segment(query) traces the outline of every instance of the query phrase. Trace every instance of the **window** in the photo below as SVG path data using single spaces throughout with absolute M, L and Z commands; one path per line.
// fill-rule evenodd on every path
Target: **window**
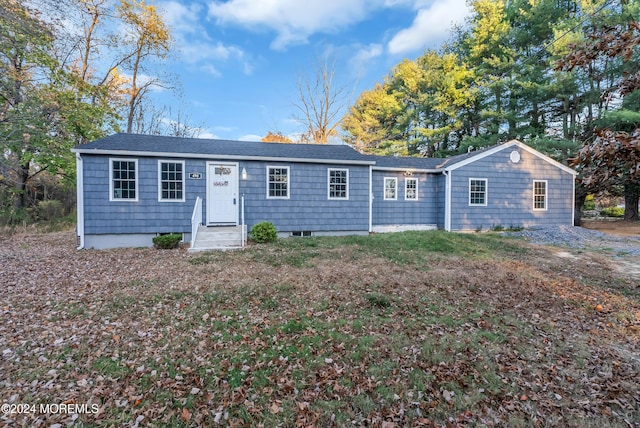
M 348 169 L 328 169 L 328 199 L 348 199 L 349 196 L 348 191 Z
M 184 162 L 180 161 L 159 161 L 159 201 L 184 201 Z
M 418 200 L 418 179 L 416 178 L 406 178 L 405 183 L 405 199 L 408 200 Z
M 547 181 L 533 181 L 533 210 L 547 210 Z
M 473 179 L 473 178 L 469 180 L 469 206 L 487 206 L 487 179 Z
M 391 177 L 384 177 L 384 200 L 397 200 L 397 178 Z
M 137 201 L 137 176 L 136 172 L 137 168 L 137 160 L 115 159 L 110 159 L 111 168 L 110 169 L 110 200 L 114 201 L 119 200 Z
M 276 198 L 289 199 L 289 167 L 267 167 L 267 198 Z

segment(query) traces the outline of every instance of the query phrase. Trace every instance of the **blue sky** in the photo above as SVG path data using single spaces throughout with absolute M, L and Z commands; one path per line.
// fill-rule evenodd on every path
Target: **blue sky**
M 163 13 L 174 37 L 175 53 L 164 62 L 182 85 L 184 106 L 174 105 L 171 110 L 189 114 L 189 123 L 202 126 L 201 137 L 240 140 L 258 140 L 269 131 L 294 135 L 304 128 L 293 119 L 297 97 L 297 80 L 312 78 L 318 60 L 328 56 L 335 61 L 337 85 L 348 89 L 352 103 L 362 91 L 370 89 L 404 58 L 414 59 L 426 49 L 437 49 L 449 36 L 453 23 L 462 23 L 469 12 L 464 0 L 292 0 L 164 1 L 156 0 L 155 4 Z M 175 94 L 157 93 L 158 103 L 170 105 L 176 103 Z

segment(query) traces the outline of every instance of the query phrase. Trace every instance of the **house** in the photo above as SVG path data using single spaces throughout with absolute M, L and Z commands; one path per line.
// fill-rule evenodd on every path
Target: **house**
M 515 140 L 487 149 L 445 159 L 371 156 L 360 154 L 347 145 L 312 145 L 230 141 L 129 134 L 116 134 L 73 148 L 77 161 L 78 248 L 109 248 L 127 246 L 149 246 L 153 237 L 165 233 L 181 233 L 193 248 L 201 249 L 243 245 L 247 229 L 264 220 L 272 222 L 281 236 L 335 235 L 437 228 L 453 231 L 489 229 L 496 226 L 527 227 L 546 225 L 572 225 L 575 171 Z

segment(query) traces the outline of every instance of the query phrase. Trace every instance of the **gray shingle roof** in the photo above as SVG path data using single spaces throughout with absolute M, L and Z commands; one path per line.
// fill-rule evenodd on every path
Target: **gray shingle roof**
M 167 154 L 184 155 L 206 155 L 245 158 L 279 158 L 313 160 L 374 163 L 369 157 L 361 154 L 346 145 L 287 144 L 206 139 L 187 138 L 134 134 L 118 133 L 75 147 L 73 151 L 82 153 L 105 152 L 122 153 L 126 152 L 149 153 L 149 155 Z
M 310 162 L 316 161 L 338 163 L 363 163 L 385 168 L 439 170 L 450 166 L 481 153 L 486 150 L 480 150 L 447 158 L 403 157 L 363 155 L 347 145 L 287 144 L 209 139 L 187 138 L 137 134 L 118 133 L 75 147 L 72 151 L 82 153 L 137 154 L 143 153 L 158 156 L 220 156 L 229 158 L 294 159 Z

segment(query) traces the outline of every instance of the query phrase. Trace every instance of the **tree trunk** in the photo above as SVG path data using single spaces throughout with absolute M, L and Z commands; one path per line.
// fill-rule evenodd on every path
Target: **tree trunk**
M 640 221 L 638 206 L 640 199 L 640 185 L 636 183 L 626 183 L 624 187 L 625 209 L 624 216 L 624 220 L 629 221 Z
M 13 206 L 14 209 L 18 210 L 26 207 L 26 186 L 29 179 L 29 165 L 28 161 L 26 165 L 21 165 L 18 172 L 17 182 L 14 187 Z
M 581 220 L 583 212 L 584 203 L 585 203 L 588 192 L 585 186 L 576 182 L 575 195 L 574 218 L 574 226 L 581 226 L 582 224 Z

